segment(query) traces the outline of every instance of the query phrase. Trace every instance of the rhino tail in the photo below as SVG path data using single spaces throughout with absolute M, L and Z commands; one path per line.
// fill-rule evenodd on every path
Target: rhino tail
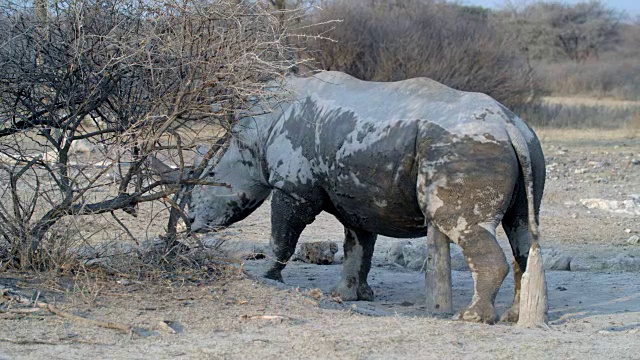
M 524 182 L 527 201 L 528 217 L 528 228 L 533 237 L 534 241 L 537 241 L 539 237 L 539 232 L 534 209 L 533 182 L 533 175 L 530 152 L 525 138 L 521 131 L 512 123 L 508 122 L 506 128 L 507 132 L 519 162 Z

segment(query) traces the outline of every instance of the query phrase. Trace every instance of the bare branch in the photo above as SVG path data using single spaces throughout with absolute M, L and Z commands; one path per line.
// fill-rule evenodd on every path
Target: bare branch
M 0 90 L 0 175 L 15 180 L 0 187 L 0 218 L 11 225 L 2 226 L 3 237 L 16 249 L 28 249 L 33 255 L 60 220 L 67 216 L 95 216 L 122 210 L 134 216 L 144 213 L 149 224 L 157 215 L 155 207 L 141 204 L 161 199 L 173 206 L 161 209 L 173 229 L 179 219 L 186 220 L 185 209 L 192 187 L 198 184 L 218 185 L 199 178 L 212 158 L 224 154 L 234 126 L 240 117 L 260 115 L 271 110 L 254 106 L 266 99 L 283 98 L 286 94 L 264 84 L 280 79 L 304 60 L 297 60 L 298 47 L 291 42 L 293 29 L 307 28 L 308 24 L 301 25 L 303 12 L 285 6 L 284 1 L 275 1 L 276 9 L 262 1 L 208 0 L 193 2 L 189 0 L 153 0 L 138 2 L 119 0 L 58 0 L 46 16 L 34 16 L 32 10 L 19 0 L 8 0 L 15 11 L 0 13 Z M 198 166 L 191 165 L 196 146 L 207 143 L 215 143 Z M 127 226 L 126 219 L 113 218 L 129 237 L 143 236 Z M 158 171 L 157 158 L 172 164 Z M 20 170 L 13 167 L 27 163 Z

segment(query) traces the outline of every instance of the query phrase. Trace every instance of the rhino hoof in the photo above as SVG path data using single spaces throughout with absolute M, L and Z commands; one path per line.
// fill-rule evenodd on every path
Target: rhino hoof
M 477 305 L 474 305 L 462 310 L 454 316 L 454 320 L 459 320 L 471 322 L 483 323 L 490 324 L 494 324 L 497 322 L 498 318 L 497 314 L 494 308 L 490 305 L 485 307 L 481 307 Z
M 519 306 L 513 305 L 511 307 L 504 312 L 500 318 L 501 323 L 502 322 L 508 322 L 515 323 L 518 321 L 519 317 Z
M 374 301 L 374 294 L 372 289 L 368 284 L 364 284 L 357 286 L 349 286 L 343 282 L 338 285 L 330 291 L 331 296 L 338 297 L 345 301 Z
M 280 270 L 272 269 L 265 271 L 264 278 L 265 278 L 277 281 L 283 283 L 283 278 Z

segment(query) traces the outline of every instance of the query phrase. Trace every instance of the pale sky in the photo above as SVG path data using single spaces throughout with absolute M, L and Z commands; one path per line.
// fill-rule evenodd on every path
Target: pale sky
M 640 0 L 610 0 L 606 1 L 602 1 L 602 3 L 609 7 L 619 11 L 624 11 L 629 16 L 634 17 L 640 15 Z M 504 4 L 504 0 L 462 0 L 461 2 L 468 5 L 477 5 L 492 8 L 501 8 Z M 512 2 L 516 4 L 529 3 L 534 3 L 534 0 L 512 0 Z M 579 0 L 559 0 L 560 2 L 569 3 L 575 3 L 582 2 Z

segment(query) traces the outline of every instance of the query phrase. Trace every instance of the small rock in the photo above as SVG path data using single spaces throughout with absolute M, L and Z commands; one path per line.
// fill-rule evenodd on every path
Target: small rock
M 403 252 L 404 247 L 412 245 L 409 240 L 400 240 L 402 241 L 397 241 L 392 244 L 389 249 L 386 256 L 387 262 L 392 264 L 396 264 L 404 267 L 406 264 L 404 257 L 404 250 Z
M 639 165 L 640 163 L 640 159 L 632 159 L 631 162 L 631 164 L 635 165 Z
M 117 283 L 123 285 L 123 286 L 127 286 L 131 284 L 131 282 L 129 280 L 125 279 L 121 279 L 116 281 Z
M 586 258 L 588 259 L 582 258 L 572 258 L 570 262 L 570 271 L 574 272 L 575 271 L 594 271 L 601 270 L 607 268 L 607 264 L 600 260 L 596 259 Z
M 251 241 L 239 240 L 235 241 L 231 240 L 227 240 L 218 246 L 220 251 L 230 258 L 245 260 L 254 260 L 264 258 L 269 252 L 267 243 L 256 243 Z
M 615 213 L 636 215 L 640 215 L 640 204 L 638 204 L 632 199 L 622 201 L 601 199 L 595 198 L 589 199 L 581 199 L 580 201 L 583 205 L 589 209 L 596 209 Z
M 626 242 L 633 245 L 640 244 L 640 236 L 636 235 L 632 235 Z
M 550 250 L 543 254 L 543 265 L 545 270 L 550 270 L 567 271 L 571 270 L 571 265 L 572 257 L 554 249 L 550 249 Z
M 630 228 L 626 228 L 625 230 L 624 228 L 624 232 L 629 234 L 630 232 L 631 234 L 631 229 Z
M 423 242 L 419 242 L 421 243 L 408 245 L 403 248 L 403 255 L 405 262 L 405 266 L 410 269 L 419 271 L 425 269 L 425 263 L 427 255 L 427 245 Z
M 427 253 L 427 246 L 424 242 L 414 243 L 407 240 L 404 240 L 395 242 L 388 250 L 386 258 L 388 262 L 412 269 L 417 271 L 424 270 Z M 451 270 L 458 271 L 469 271 L 469 268 L 461 249 L 458 245 L 451 244 L 450 248 L 451 264 Z
M 335 254 L 338 252 L 338 246 L 335 242 L 329 241 L 320 241 L 316 242 L 301 243 L 299 247 L 299 252 L 301 260 L 307 263 L 325 265 L 333 264 Z
M 614 258 L 607 261 L 606 265 L 613 270 L 624 271 L 640 271 L 640 259 L 627 254 L 620 253 Z

